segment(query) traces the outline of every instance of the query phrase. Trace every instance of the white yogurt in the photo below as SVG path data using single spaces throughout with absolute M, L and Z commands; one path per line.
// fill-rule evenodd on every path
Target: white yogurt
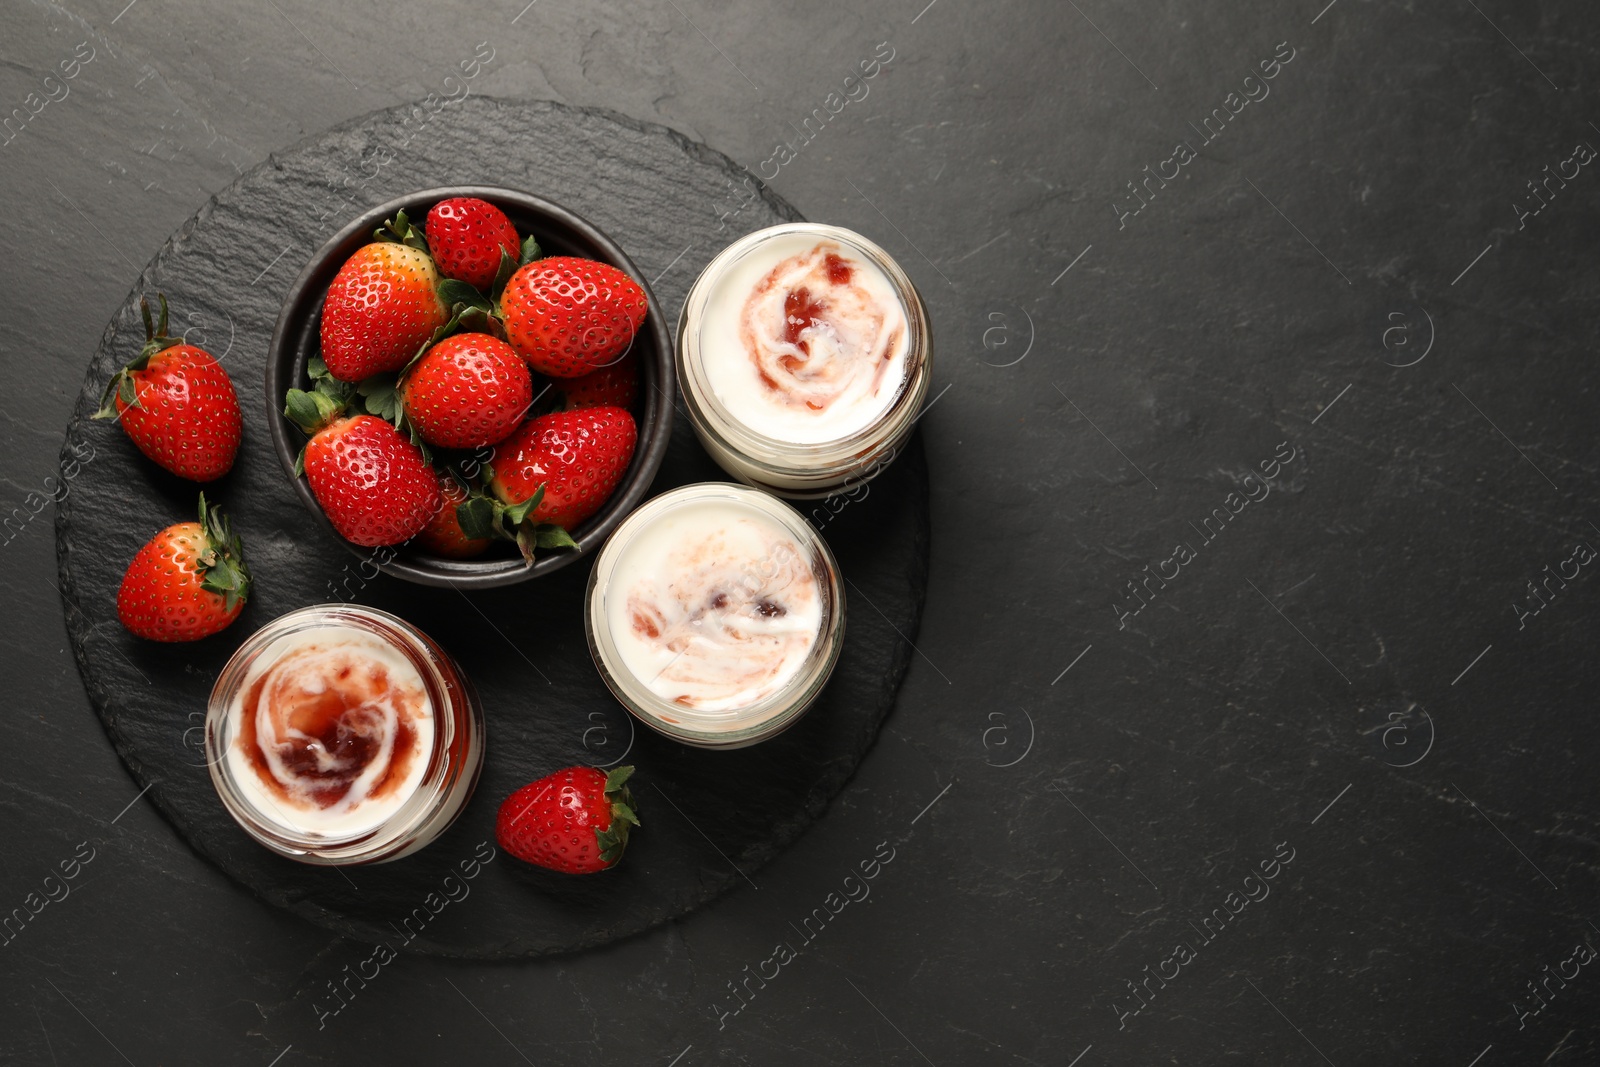
M 846 242 L 803 232 L 786 232 L 759 242 L 720 273 L 706 299 L 699 343 L 706 379 L 714 396 L 735 420 L 768 437 L 800 445 L 840 440 L 876 424 L 893 405 L 906 386 L 909 339 L 906 309 L 896 288 L 881 268 Z
M 362 833 L 384 823 L 413 796 L 427 772 L 435 736 L 433 705 L 417 668 L 393 646 L 365 630 L 342 626 L 321 626 L 286 634 L 261 650 L 228 708 L 231 742 L 224 757 L 241 794 L 265 822 L 297 833 L 342 836 Z
M 604 609 L 609 633 L 627 670 L 648 690 L 676 707 L 697 729 L 733 729 L 745 724 L 735 714 L 785 689 L 805 665 L 822 629 L 823 606 L 811 559 L 787 529 L 759 509 L 723 499 L 687 501 L 662 514 L 623 546 L 612 569 Z

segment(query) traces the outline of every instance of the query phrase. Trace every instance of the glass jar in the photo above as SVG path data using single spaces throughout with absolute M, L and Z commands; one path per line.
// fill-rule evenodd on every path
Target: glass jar
M 680 318 L 676 359 L 690 419 L 703 446 L 724 470 L 744 483 L 792 498 L 824 498 L 844 484 L 869 481 L 892 461 L 910 436 L 931 382 L 932 340 L 927 312 L 910 278 L 883 249 L 850 229 L 796 222 L 752 232 L 731 244 L 706 265 L 691 289 Z
M 628 517 L 606 542 L 591 572 L 585 603 L 585 622 L 591 653 L 605 684 L 637 719 L 658 732 L 692 746 L 712 749 L 745 747 L 776 735 L 797 721 L 819 696 L 837 661 L 844 637 L 845 604 L 838 566 L 826 543 L 792 507 L 766 493 L 732 483 L 700 483 L 674 489 L 647 502 Z
M 456 663 L 431 638 L 396 616 L 375 609 L 341 604 L 311 606 L 280 616 L 246 639 L 220 672 L 210 698 L 206 722 L 206 754 L 214 786 L 226 809 L 251 837 L 278 854 L 307 864 L 350 865 L 388 862 L 418 851 L 445 830 L 463 810 L 475 787 L 483 763 L 485 726 L 475 693 Z

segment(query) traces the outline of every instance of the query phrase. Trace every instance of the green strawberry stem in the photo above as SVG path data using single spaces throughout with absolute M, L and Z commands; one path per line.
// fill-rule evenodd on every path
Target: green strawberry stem
M 362 398 L 366 412 L 394 423 L 399 428 L 404 428 L 405 421 L 399 397 L 397 375 L 393 373 L 381 373 L 362 380 L 357 386 L 357 391 Z
M 447 306 L 457 309 L 458 315 L 463 309 L 459 306 L 464 305 L 468 308 L 476 308 L 486 311 L 490 309 L 491 305 L 481 292 L 468 282 L 452 278 L 443 278 L 437 288 L 441 299 Z
M 492 321 L 503 329 L 502 297 L 504 289 L 517 269 L 543 257 L 544 253 L 534 236 L 530 235 L 522 242 L 519 257 L 514 262 L 502 248 L 500 265 L 491 287 L 490 302 L 492 306 Z
M 420 450 L 427 461 L 431 462 L 432 456 L 431 450 L 412 420 L 408 417 L 399 393 L 399 377 L 394 373 L 382 373 L 363 380 L 357 387 L 365 411 L 394 424 Z
M 511 276 L 521 267 L 534 260 L 542 257 L 543 253 L 535 237 L 530 235 L 523 240 L 517 255 L 513 255 L 502 248 L 499 265 L 491 287 L 489 296 L 492 303 L 498 307 L 502 293 Z
M 423 231 L 411 225 L 404 211 L 400 210 L 393 220 L 388 220 L 374 231 L 375 240 L 397 242 L 422 251 L 431 254 Z
M 208 504 L 203 492 L 199 496 L 199 518 L 204 544 L 196 562 L 201 575 L 203 588 L 223 596 L 226 610 L 231 612 L 236 605 L 248 599 L 251 583 L 251 575 L 243 557 L 241 538 L 232 533 L 230 522 L 220 509 Z
M 503 291 L 510 278 L 519 267 L 518 259 L 510 254 L 502 247 L 500 251 L 500 259 L 496 274 L 490 286 L 489 300 L 497 306 Z
M 529 514 L 538 507 L 544 497 L 546 486 L 542 484 L 532 496 L 518 504 L 510 505 L 484 495 L 475 493 L 457 507 L 457 518 L 465 536 L 471 539 L 492 538 L 515 543 L 528 566 L 534 562 L 536 549 L 551 549 L 578 546 L 563 527 L 550 523 L 535 523 L 528 521 Z
M 325 365 L 319 358 L 308 362 L 308 374 L 314 384 L 311 390 L 290 389 L 286 392 L 284 414 L 309 435 L 314 435 L 337 419 L 349 408 L 355 389 L 348 383 L 340 382 L 329 374 Z
M 442 302 L 452 309 L 451 317 L 432 333 L 400 370 L 401 377 L 431 348 L 449 336 L 459 332 L 477 332 L 492 333 L 504 341 L 504 329 L 494 317 L 495 308 L 470 284 L 453 279 L 443 279 L 437 290 Z
M 307 365 L 307 373 L 313 384 L 312 390 L 289 389 L 285 395 L 284 415 L 310 437 L 316 434 L 343 416 L 350 405 L 356 388 L 332 377 L 324 362 L 318 358 L 311 358 Z M 295 471 L 297 476 L 303 473 L 304 448 L 297 457 Z
M 509 336 L 497 312 L 498 304 L 484 316 L 484 322 L 481 332 L 489 334 L 501 341 L 509 343 Z
M 158 326 L 153 326 L 148 301 L 142 296 L 140 301 L 141 313 L 146 333 L 146 340 L 138 356 L 114 375 L 103 392 L 100 408 L 91 416 L 96 419 L 114 418 L 117 414 L 116 400 L 120 400 L 124 407 L 139 407 L 136 384 L 132 374 L 146 368 L 151 358 L 162 350 L 182 343 L 181 338 L 168 337 L 169 310 L 165 295 L 158 292 L 160 311 Z
M 482 540 L 503 537 L 503 532 L 498 523 L 497 502 L 477 493 L 471 493 L 467 500 L 457 505 L 456 514 L 464 536 L 471 540 Z
M 611 825 L 606 830 L 596 830 L 597 843 L 600 848 L 600 859 L 609 866 L 613 865 L 620 859 L 627 843 L 630 828 L 641 825 L 633 807 L 634 801 L 626 783 L 636 769 L 629 764 L 608 771 L 603 795 L 611 802 Z
M 577 542 L 573 540 L 564 527 L 553 523 L 543 523 L 535 525 L 534 530 L 538 547 L 543 549 L 558 548 L 579 548 Z

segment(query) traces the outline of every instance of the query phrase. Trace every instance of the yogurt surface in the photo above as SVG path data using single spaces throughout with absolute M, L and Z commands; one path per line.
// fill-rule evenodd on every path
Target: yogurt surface
M 721 500 L 688 501 L 662 514 L 624 545 L 613 570 L 605 600 L 606 623 L 624 665 L 645 688 L 683 710 L 683 719 L 699 728 L 738 727 L 736 714 L 781 691 L 798 674 L 821 633 L 823 604 L 811 560 L 783 525 L 756 509 Z
M 800 444 L 824 443 L 847 437 L 876 423 L 898 398 L 906 385 L 909 333 L 905 307 L 886 273 L 865 255 L 843 242 L 804 233 L 786 233 L 757 243 L 715 277 L 705 303 L 699 345 L 706 379 L 714 395 L 731 416 L 762 435 Z
M 435 737 L 434 710 L 420 673 L 403 654 L 372 633 L 346 626 L 322 626 L 297 631 L 274 640 L 256 658 L 228 709 L 231 741 L 225 758 L 242 794 L 264 822 L 301 833 L 345 835 L 367 831 L 386 821 L 412 796 L 426 774 Z

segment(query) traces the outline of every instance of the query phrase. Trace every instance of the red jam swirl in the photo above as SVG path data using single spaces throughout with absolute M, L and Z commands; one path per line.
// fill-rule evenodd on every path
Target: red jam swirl
M 359 646 L 310 644 L 289 649 L 245 689 L 236 743 L 271 798 L 293 807 L 331 809 L 393 798 L 410 777 L 414 761 L 424 758 L 418 726 L 430 717 L 429 697 L 415 681 L 397 678 L 389 663 L 363 653 Z
M 886 307 L 880 297 L 857 280 L 857 267 L 842 255 L 840 246 L 824 240 L 806 252 L 784 259 L 765 275 L 746 299 L 740 322 L 740 338 L 761 382 L 775 399 L 788 406 L 823 412 L 848 394 L 877 395 L 905 331 L 902 317 Z
M 633 636 L 667 660 L 649 685 L 674 703 L 684 708 L 727 707 L 731 701 L 754 703 L 786 682 L 817 638 L 819 604 L 815 577 L 796 545 L 785 539 L 771 539 L 761 554 L 752 557 L 729 543 L 733 530 L 712 530 L 671 555 L 667 573 L 633 587 L 627 595 L 627 614 Z M 756 528 L 750 524 L 742 532 L 748 539 Z

